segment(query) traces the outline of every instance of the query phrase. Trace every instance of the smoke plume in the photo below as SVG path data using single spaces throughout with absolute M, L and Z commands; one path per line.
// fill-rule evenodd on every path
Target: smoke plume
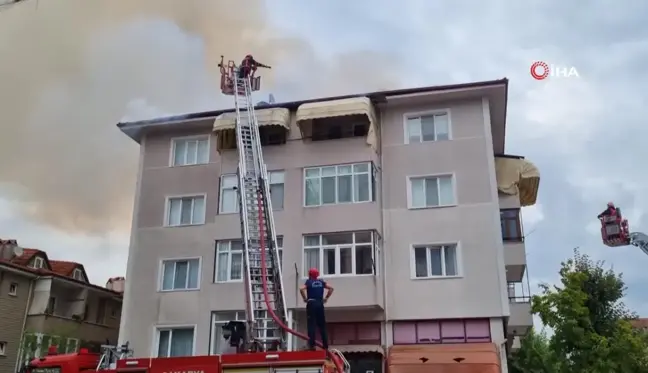
M 265 17 L 265 4 L 260 0 L 26 0 L 0 10 L 0 172 L 1 194 L 14 202 L 23 216 L 69 232 L 99 233 L 129 228 L 135 182 L 138 146 L 117 130 L 115 124 L 122 119 L 136 120 L 229 106 L 229 101 L 219 96 L 217 63 L 222 54 L 237 60 L 249 52 L 274 68 L 264 74 L 265 82 L 280 100 L 313 97 L 394 87 L 397 80 L 390 72 L 397 71 L 391 58 L 371 51 L 360 51 L 321 61 L 309 43 L 296 35 L 282 34 L 280 25 L 270 24 Z

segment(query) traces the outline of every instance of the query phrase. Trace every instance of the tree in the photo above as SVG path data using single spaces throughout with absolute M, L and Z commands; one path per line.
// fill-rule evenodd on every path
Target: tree
M 537 332 L 532 328 L 527 335 L 522 339 L 520 348 L 511 355 L 508 363 L 509 373 L 553 373 L 557 371 L 555 355 L 551 351 L 549 338 L 543 331 Z
M 561 264 L 560 274 L 562 286 L 541 285 L 542 294 L 534 296 L 532 309 L 540 318 L 545 325 L 553 329 L 554 334 L 550 337 L 548 347 L 556 362 L 555 373 L 577 372 L 582 373 L 648 373 L 648 345 L 644 336 L 632 329 L 629 321 L 636 317 L 626 307 L 621 300 L 626 290 L 621 274 L 616 274 L 610 269 L 603 269 L 604 262 L 594 262 L 586 255 L 580 254 L 576 249 L 574 257 Z

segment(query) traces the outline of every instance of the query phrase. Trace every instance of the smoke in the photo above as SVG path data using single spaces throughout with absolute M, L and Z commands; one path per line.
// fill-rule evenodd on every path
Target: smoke
M 129 229 L 139 147 L 116 129 L 115 124 L 122 119 L 135 120 L 229 106 L 229 101 L 219 96 L 217 64 L 221 54 L 237 59 L 250 52 L 274 68 L 264 73 L 264 84 L 282 100 L 396 87 L 394 60 L 390 56 L 368 51 L 350 53 L 323 60 L 309 43 L 296 35 L 287 35 L 265 18 L 265 4 L 260 0 L 111 0 L 26 0 L 0 11 L 0 173 L 0 185 L 24 217 L 70 232 L 99 233 Z

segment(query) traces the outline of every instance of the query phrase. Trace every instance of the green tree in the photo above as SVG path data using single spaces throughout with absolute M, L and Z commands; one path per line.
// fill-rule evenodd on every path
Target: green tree
M 549 340 L 549 348 L 556 362 L 554 366 L 556 373 L 644 373 L 648 373 L 648 352 L 646 340 L 640 333 L 632 329 L 629 321 L 635 317 L 621 301 L 626 289 L 622 275 L 603 268 L 604 262 L 596 262 L 575 250 L 574 257 L 562 263 L 560 271 L 561 286 L 541 285 L 542 294 L 533 297 L 532 311 L 539 315 L 543 323 L 555 331 Z
M 521 341 L 520 348 L 511 355 L 508 363 L 509 373 L 552 373 L 557 372 L 557 361 L 550 347 L 550 341 L 544 331 L 537 332 L 532 328 L 527 335 Z

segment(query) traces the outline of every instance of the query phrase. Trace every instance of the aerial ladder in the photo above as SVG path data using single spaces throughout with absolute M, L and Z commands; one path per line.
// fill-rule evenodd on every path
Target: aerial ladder
M 601 231 L 602 239 L 604 244 L 611 247 L 626 246 L 632 245 L 641 249 L 644 253 L 648 255 L 648 235 L 640 232 L 630 232 L 627 219 L 624 219 L 621 213 L 621 209 L 615 206 L 611 201 L 607 207 L 598 217 L 601 222 Z
M 235 127 L 239 157 L 238 174 L 239 206 L 244 253 L 243 257 L 244 265 L 243 272 L 246 291 L 246 319 L 242 344 L 237 346 L 239 352 L 287 351 L 291 349 L 287 342 L 287 336 L 290 334 L 306 340 L 307 336 L 288 328 L 288 318 L 282 278 L 282 272 L 277 249 L 277 240 L 269 189 L 268 175 L 262 152 L 258 123 L 251 92 L 260 90 L 260 77 L 255 76 L 257 66 L 269 68 L 265 65 L 237 66 L 232 60 L 225 64 L 221 55 L 220 69 L 222 93 L 234 96 Z M 350 368 L 341 351 L 330 349 L 328 354 L 338 373 L 348 373 Z M 249 70 L 241 72 L 242 67 Z

